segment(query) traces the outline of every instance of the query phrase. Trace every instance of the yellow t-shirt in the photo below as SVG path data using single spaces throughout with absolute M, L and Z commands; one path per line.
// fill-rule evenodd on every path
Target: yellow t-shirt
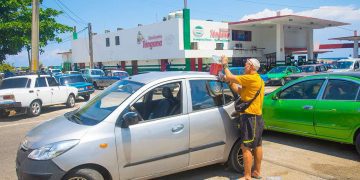
M 260 85 L 262 87 L 260 93 L 257 97 L 245 111 L 245 113 L 258 115 L 262 115 L 262 110 L 264 95 L 264 87 L 265 85 L 259 74 L 255 73 L 257 74 L 251 74 L 241 75 L 237 76 L 238 83 L 242 86 L 240 93 L 241 98 L 245 101 L 249 101 L 256 96 L 256 92 L 260 89 Z

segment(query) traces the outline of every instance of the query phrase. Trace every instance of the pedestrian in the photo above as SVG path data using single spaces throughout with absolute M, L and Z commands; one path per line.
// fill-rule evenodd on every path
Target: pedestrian
M 240 139 L 242 142 L 241 147 L 243 155 L 244 165 L 244 177 L 240 178 L 247 180 L 253 178 L 257 179 L 261 178 L 260 173 L 261 163 L 263 155 L 262 146 L 262 135 L 264 124 L 262 117 L 262 108 L 264 96 L 264 83 L 260 76 L 257 72 L 260 67 L 260 64 L 258 60 L 254 58 L 248 59 L 245 64 L 245 70 L 244 75 L 233 75 L 229 69 L 228 63 L 228 59 L 226 56 L 222 56 L 221 60 L 224 68 L 225 75 L 224 79 L 228 82 L 230 87 L 235 87 L 234 84 L 236 85 L 235 93 L 236 91 L 240 96 L 243 101 L 250 102 L 250 100 L 254 99 L 247 109 L 246 107 L 245 112 L 240 113 L 239 119 L 240 129 Z M 252 165 L 252 152 L 253 150 L 255 165 L 253 171 L 251 171 Z

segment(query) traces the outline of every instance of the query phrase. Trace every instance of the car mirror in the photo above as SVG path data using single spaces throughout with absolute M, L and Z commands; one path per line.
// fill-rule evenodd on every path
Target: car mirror
M 123 118 L 122 116 L 123 120 L 121 124 L 121 128 L 127 128 L 131 125 L 137 124 L 139 121 L 139 117 L 137 113 L 133 112 L 130 112 L 126 113 L 124 116 L 123 114 Z
M 273 100 L 278 100 L 279 98 L 278 93 L 275 93 L 272 97 Z

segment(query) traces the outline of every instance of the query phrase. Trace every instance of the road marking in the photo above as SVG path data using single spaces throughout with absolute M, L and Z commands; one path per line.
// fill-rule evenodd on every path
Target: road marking
M 12 124 L 0 126 L 0 128 L 9 127 L 22 125 L 36 123 L 42 122 L 45 120 L 37 120 L 39 121 L 35 121 L 20 123 Z

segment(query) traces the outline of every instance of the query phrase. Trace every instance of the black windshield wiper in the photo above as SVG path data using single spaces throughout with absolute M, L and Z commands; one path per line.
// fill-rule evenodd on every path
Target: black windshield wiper
M 70 116 L 73 121 L 79 124 L 83 124 L 80 117 L 78 116 L 74 113 L 72 116 Z

